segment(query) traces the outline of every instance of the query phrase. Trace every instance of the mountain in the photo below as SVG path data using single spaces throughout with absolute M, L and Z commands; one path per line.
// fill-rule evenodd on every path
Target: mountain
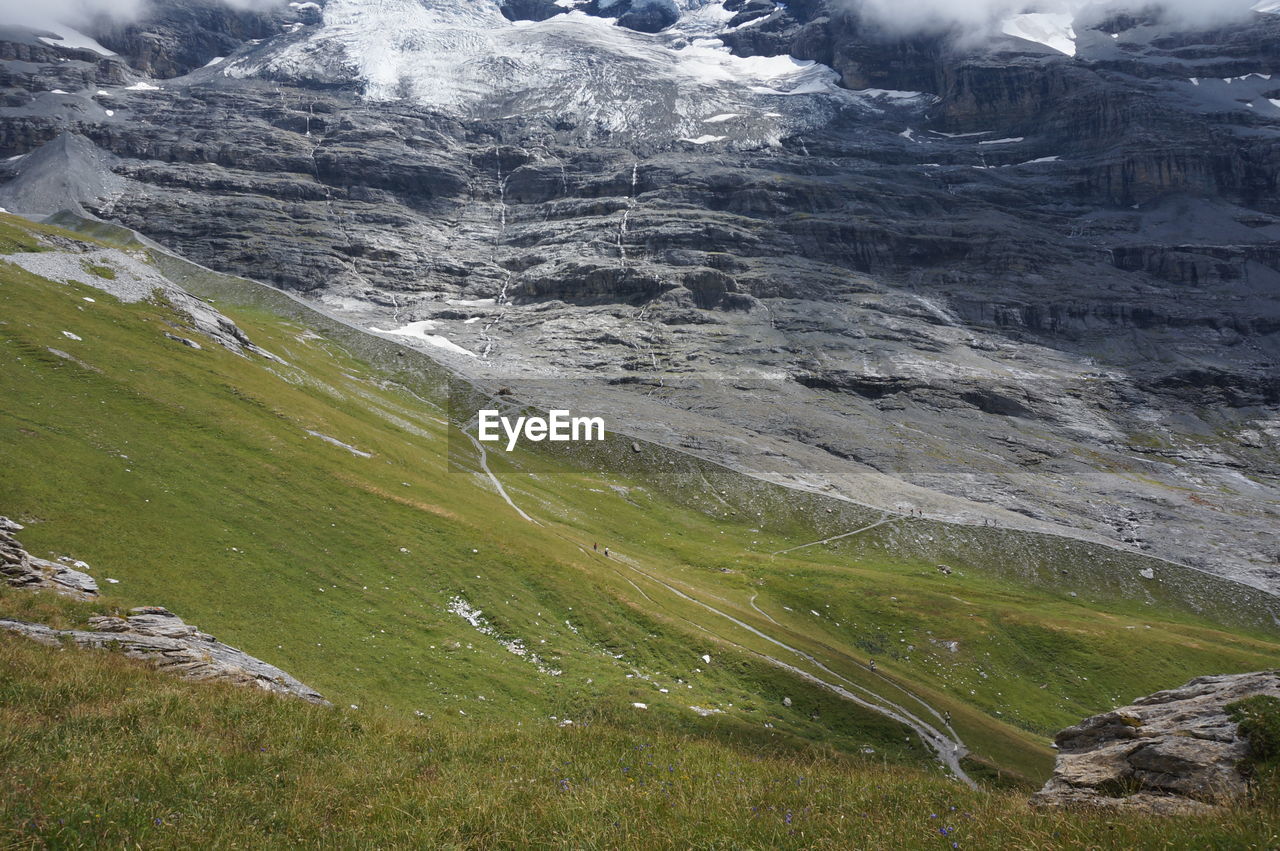
M 862 760 L 1023 793 L 1049 776 L 1049 736 L 1081 717 L 1209 669 L 1236 673 L 1264 668 L 1277 657 L 1277 602 L 1265 592 L 1160 561 L 1058 536 L 884 514 L 831 497 L 798 493 L 689 455 L 620 435 L 569 455 L 524 444 L 511 453 L 487 451 L 449 421 L 458 383 L 430 358 L 261 284 L 212 272 L 110 225 L 64 214 L 56 218 L 76 231 L 0 216 L 0 384 L 5 472 L 1 493 L 31 557 L 88 571 L 101 596 L 78 606 L 0 584 L 0 619 L 29 635 L 118 624 L 113 612 L 170 610 L 255 659 L 254 665 L 288 672 L 338 706 L 403 723 L 423 719 L 464 736 L 469 724 L 547 732 L 593 724 L 722 742 L 731 761 L 762 748 L 802 754 L 825 748 Z
M 1275 518 L 1252 509 L 1274 503 L 1274 258 L 1275 106 L 1268 97 L 1278 19 L 1268 14 L 1208 33 L 1176 33 L 1152 16 L 1076 20 L 1075 56 L 1012 37 L 962 51 L 944 35 L 892 37 L 854 15 L 815 5 L 688 3 L 656 34 L 626 28 L 630 16 L 671 4 L 642 4 L 613 21 L 620 4 L 374 3 L 351 0 L 265 18 L 190 4 L 158 8 L 153 39 L 118 26 L 91 33 L 117 57 L 9 42 L 62 67 L 16 75 L 0 153 L 22 154 L 72 131 L 118 159 L 104 168 L 125 187 L 95 190 L 96 211 L 226 270 L 252 273 L 343 307 L 366 327 L 430 320 L 459 348 L 458 369 L 507 379 L 614 374 L 643 381 L 645 398 L 574 387 L 617 406 L 636 431 L 798 486 L 825 488 L 879 508 L 922 505 L 938 517 L 999 522 L 1130 545 L 1269 588 L 1276 561 L 1266 535 Z M 725 378 L 756 379 L 782 402 L 764 409 Z M 656 404 L 647 384 L 686 382 Z M 734 448 L 743 443 L 769 452 L 767 460 Z M 162 83 L 138 75 L 186 72 Z M 1207 391 L 1215 404 L 1186 412 Z
M 137 230 L 210 266 L 288 287 L 370 329 L 429 322 L 436 333 L 415 342 L 463 374 L 526 383 L 548 403 L 595 406 L 644 436 L 795 488 L 836 494 L 872 508 L 1059 534 L 1143 552 L 1276 590 L 1276 343 L 1280 227 L 1276 202 L 1280 16 L 1263 13 L 1195 29 L 1150 9 L 1140 14 L 1022 15 L 979 41 L 947 30 L 901 33 L 846 7 L 817 2 L 468 2 L 337 0 L 251 12 L 204 2 L 157 2 L 141 22 L 98 22 L 76 38 L 16 24 L 4 29 L 5 105 L 0 112 L 0 155 L 9 157 L 6 208 L 65 195 L 39 174 L 42 147 L 80 137 L 74 205 Z
M 863 811 L 908 812 L 929 840 L 958 842 L 929 816 L 974 810 L 972 845 L 1133 844 L 1155 826 L 1025 810 L 1026 796 L 1052 775 L 1056 731 L 1198 677 L 1273 670 L 1280 627 L 1280 378 L 1280 17 L 1268 4 L 1238 15 L 1055 2 L 988 19 L 914 19 L 880 0 L 337 0 L 275 4 L 156 0 L 137 11 L 54 22 L 41 10 L 6 12 L 0 31 L 0 513 L 22 525 L 21 546 L 50 570 L 84 563 L 102 597 L 79 603 L 0 583 L 0 691 L 5 727 L 21 728 L 0 809 L 23 841 L 125 844 L 222 836 L 228 844 L 314 844 L 316 790 L 380 813 L 363 834 L 343 815 L 344 835 L 374 844 L 627 844 L 708 845 L 713 834 L 761 844 L 856 844 Z M 211 700 L 109 657 L 27 646 L 21 635 L 80 636 L 96 647 L 126 612 L 179 612 L 184 629 L 308 685 L 335 707 L 290 707 L 206 685 Z M 71 719 L 97 718 L 128 754 L 170 752 L 188 718 L 199 766 L 227 790 L 205 822 L 189 821 L 191 782 L 156 785 L 150 762 L 77 772 Z M 478 409 L 528 417 L 561 408 L 604 418 L 605 441 L 495 449 L 477 438 Z M 679 794 L 712 805 L 707 823 L 683 828 L 657 770 L 590 785 L 649 747 L 711 769 Z M 404 780 L 418 795 L 440 772 L 460 783 L 450 833 L 399 796 L 388 809 L 367 794 Z M 1267 808 L 1223 812 L 1168 836 L 1189 848 L 1274 831 Z M 284 816 L 227 753 L 267 754 L 282 723 L 301 731 L 270 771 L 294 794 Z M 792 775 L 824 778 L 819 804 L 763 792 Z M 920 842 L 900 818 L 876 812 L 884 847 Z M 622 829 L 613 812 L 644 780 L 643 819 Z M 530 783 L 527 809 L 473 796 Z M 745 777 L 743 797 L 721 796 L 711 775 Z M 819 808 L 811 833 L 791 833 L 803 806 Z M 784 820 L 742 826 L 767 806 Z

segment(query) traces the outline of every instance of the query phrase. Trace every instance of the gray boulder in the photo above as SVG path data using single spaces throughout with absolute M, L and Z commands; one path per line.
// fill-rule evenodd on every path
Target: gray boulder
M 1131 705 L 1093 716 L 1059 733 L 1056 739 L 1059 754 L 1052 779 L 1030 801 L 1037 807 L 1079 806 L 1170 813 L 1202 811 L 1241 798 L 1249 786 L 1238 766 L 1249 753 L 1249 742 L 1239 734 L 1237 724 L 1228 718 L 1226 706 L 1255 695 L 1280 696 L 1280 670 L 1242 674 L 1199 677 L 1181 687 L 1139 698 Z

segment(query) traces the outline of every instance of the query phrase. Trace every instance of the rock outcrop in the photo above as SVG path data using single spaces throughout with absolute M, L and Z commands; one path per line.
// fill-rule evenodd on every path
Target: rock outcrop
M 99 596 L 98 584 L 90 575 L 65 565 L 31 556 L 20 544 L 14 536 L 14 532 L 21 531 L 24 527 L 6 517 L 0 516 L 0 577 L 10 586 L 22 588 L 46 588 L 68 596 L 86 600 Z
M 1169 813 L 1196 812 L 1241 798 L 1249 786 L 1238 765 L 1249 755 L 1249 744 L 1228 715 L 1227 706 L 1254 695 L 1280 696 L 1280 670 L 1196 678 L 1181 687 L 1140 698 L 1130 705 L 1091 717 L 1059 733 L 1055 741 L 1060 751 L 1052 778 L 1032 799 L 1033 805 L 1047 807 L 1091 807 Z
M 162 607 L 133 608 L 127 617 L 103 616 L 89 618 L 89 630 L 59 630 L 46 625 L 0 618 L 0 628 L 55 647 L 70 642 L 80 647 L 117 650 L 133 658 L 144 660 L 160 670 L 194 680 L 226 682 L 254 687 L 328 706 L 328 702 L 318 692 L 276 667 L 217 640 Z M 65 566 L 31 556 L 12 534 L 24 527 L 0 515 L 0 577 L 16 588 L 47 588 L 82 600 L 98 596 L 98 588 L 91 576 Z
M 90 618 L 90 630 L 58 630 L 44 625 L 11 620 L 0 620 L 0 629 L 11 631 L 48 645 L 58 646 L 67 640 L 80 647 L 117 650 L 130 657 L 146 661 L 160 670 L 194 680 L 227 682 L 238 685 L 252 686 L 276 693 L 300 698 L 316 704 L 329 704 L 318 692 L 278 668 L 219 641 L 161 607 L 133 608 L 127 617 L 106 616 Z

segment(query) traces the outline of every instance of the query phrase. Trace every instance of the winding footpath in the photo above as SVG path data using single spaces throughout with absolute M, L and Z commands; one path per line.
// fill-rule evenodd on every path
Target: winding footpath
M 742 629 L 801 658 L 821 671 L 830 678 L 843 681 L 850 687 L 866 694 L 866 698 L 858 696 L 844 686 L 829 681 L 773 656 L 746 648 L 721 635 L 722 639 L 812 683 L 820 686 L 851 702 L 885 716 L 910 728 L 935 751 L 936 756 L 957 778 L 975 790 L 978 786 L 964 771 L 959 762 L 969 750 L 947 724 L 945 732 L 923 720 L 904 707 L 850 680 L 834 671 L 810 654 L 791 646 L 745 622 L 694 597 L 641 569 L 628 557 L 615 553 L 612 558 L 673 594 L 727 620 Z M 916 695 L 906 692 L 941 719 L 942 715 Z
M 644 570 L 630 557 L 615 552 L 602 560 L 614 565 L 622 565 L 671 593 L 800 658 L 824 674 L 826 679 L 773 656 L 746 647 L 719 633 L 712 633 L 726 642 L 806 681 L 819 686 L 854 704 L 891 719 L 911 729 L 935 751 L 936 758 L 959 780 L 974 789 L 979 788 L 959 764 L 969 750 L 939 712 L 917 695 L 894 683 L 896 687 L 917 701 L 941 721 L 945 731 L 925 721 L 904 707 L 847 678 L 828 667 L 811 654 L 794 647 L 727 613 L 694 597 Z M 524 519 L 536 525 L 542 525 L 516 505 L 487 465 L 487 452 L 480 442 L 468 434 L 479 453 L 480 465 L 503 500 Z M 887 517 L 877 522 L 851 532 L 781 551 L 775 555 L 850 536 L 900 518 Z M 633 581 L 615 568 L 613 569 L 648 601 L 658 604 Z M 754 594 L 750 601 L 751 607 L 775 625 L 782 625 L 756 606 Z M 575 542 L 582 552 L 587 554 L 580 542 Z M 854 693 L 851 689 L 861 692 L 865 697 Z

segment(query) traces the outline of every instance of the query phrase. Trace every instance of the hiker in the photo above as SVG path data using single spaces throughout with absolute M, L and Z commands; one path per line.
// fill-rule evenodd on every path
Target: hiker
M 598 552 L 599 551 L 599 547 L 598 542 L 594 543 L 593 544 L 593 550 Z
M 874 673 L 877 669 L 876 663 L 873 659 L 869 661 L 869 669 Z
M 610 554 L 607 545 L 604 549 L 603 554 L 606 559 Z

